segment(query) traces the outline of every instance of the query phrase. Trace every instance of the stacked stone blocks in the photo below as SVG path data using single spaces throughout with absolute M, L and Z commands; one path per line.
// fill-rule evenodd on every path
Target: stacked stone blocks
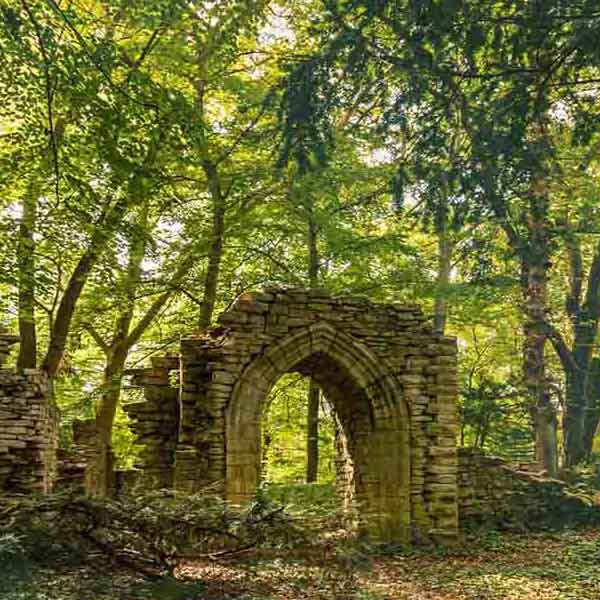
M 250 498 L 260 479 L 260 422 L 263 403 L 276 380 L 286 372 L 296 371 L 312 377 L 335 407 L 354 467 L 355 497 L 370 529 L 392 538 L 405 540 L 416 532 L 420 538 L 453 538 L 457 532 L 457 464 L 455 438 L 458 425 L 456 409 L 456 340 L 435 334 L 418 306 L 380 305 L 356 297 L 334 297 L 324 290 L 270 288 L 258 293 L 243 294 L 219 319 L 220 327 L 201 332 L 181 341 L 181 362 L 168 368 L 181 370 L 178 433 L 170 469 L 175 487 L 194 492 L 213 484 L 233 502 Z M 159 406 L 168 404 L 160 392 L 153 401 L 146 392 L 147 407 L 131 405 L 127 408 L 138 432 L 151 429 L 156 440 L 160 438 L 156 421 Z M 164 458 L 149 452 L 144 467 L 146 471 L 165 470 Z M 164 437 L 164 447 L 173 448 L 173 433 L 171 429 Z
M 519 531 L 586 522 L 600 519 L 600 509 L 594 505 L 594 499 L 581 490 L 570 489 L 566 482 L 546 477 L 543 473 L 537 473 L 514 466 L 499 458 L 487 455 L 478 450 L 469 448 L 460 448 L 458 452 L 459 460 L 459 513 L 461 530 L 477 527 L 515 529 Z

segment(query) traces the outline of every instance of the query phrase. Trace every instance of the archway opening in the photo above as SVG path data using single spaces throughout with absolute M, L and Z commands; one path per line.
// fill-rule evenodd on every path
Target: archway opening
M 268 398 L 278 380 L 287 373 L 296 373 L 313 378 L 333 406 L 346 440 L 345 450 L 353 466 L 353 473 L 346 472 L 348 479 L 339 483 L 346 498 L 351 497 L 367 529 L 383 538 L 408 540 L 410 533 L 410 457 L 407 413 L 398 389 L 393 387 L 380 365 L 364 347 L 327 326 L 315 326 L 287 338 L 272 346 L 248 365 L 236 385 L 227 414 L 226 459 L 226 496 L 231 502 L 240 503 L 251 499 L 260 483 L 263 472 L 262 423 Z
M 332 510 L 339 505 L 335 493 L 336 467 L 340 463 L 336 459 L 336 430 L 339 438 L 339 428 L 333 407 L 320 390 L 318 408 L 318 432 L 316 444 L 309 444 L 309 394 L 311 379 L 299 373 L 289 373 L 282 376 L 273 387 L 265 402 L 261 420 L 262 462 L 261 481 L 267 492 L 273 499 L 288 504 Z M 316 481 L 309 481 L 308 464 L 308 452 L 313 454 L 310 459 L 317 462 Z

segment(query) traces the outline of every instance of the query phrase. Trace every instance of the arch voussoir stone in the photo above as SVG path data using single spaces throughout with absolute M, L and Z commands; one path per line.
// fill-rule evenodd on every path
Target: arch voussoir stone
M 339 417 L 345 439 L 341 444 L 353 466 L 354 477 L 344 476 L 344 486 L 350 485 L 366 530 L 378 539 L 408 542 L 412 538 L 453 538 L 458 531 L 456 451 L 450 443 L 459 423 L 454 423 L 456 384 L 456 346 L 451 340 L 435 335 L 420 309 L 414 306 L 378 305 L 362 298 L 333 297 L 325 290 L 268 288 L 261 292 L 244 294 L 219 318 L 222 326 L 181 341 L 180 448 L 173 453 L 173 463 L 160 468 L 173 470 L 175 485 L 192 492 L 217 483 L 231 502 L 242 502 L 252 497 L 260 480 L 261 440 L 260 426 L 263 407 L 273 385 L 283 374 L 295 371 L 311 376 L 323 389 Z M 443 448 L 444 452 L 428 453 L 427 447 Z

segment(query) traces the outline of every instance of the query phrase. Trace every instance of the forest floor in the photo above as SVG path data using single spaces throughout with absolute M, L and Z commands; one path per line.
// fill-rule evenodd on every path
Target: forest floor
M 8 600 L 352 600 L 600 600 L 600 530 L 580 529 L 553 533 L 522 534 L 492 533 L 465 539 L 462 545 L 451 550 L 391 551 L 385 554 L 366 552 L 347 542 L 322 541 L 292 550 L 257 550 L 224 560 L 189 563 L 180 569 L 177 577 L 150 581 L 114 568 L 83 568 L 79 567 L 43 568 L 24 567 L 7 573 L 0 569 L 0 599 Z

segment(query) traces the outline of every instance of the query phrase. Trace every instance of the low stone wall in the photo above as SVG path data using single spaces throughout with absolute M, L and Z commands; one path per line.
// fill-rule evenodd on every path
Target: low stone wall
M 461 530 L 481 526 L 525 530 L 585 522 L 598 518 L 599 512 L 591 497 L 582 492 L 576 492 L 563 481 L 549 478 L 531 471 L 516 469 L 500 458 L 488 456 L 473 449 L 461 448 L 458 453 L 459 461 L 459 519 Z
M 51 491 L 56 474 L 57 465 L 56 454 L 58 446 L 58 414 L 51 401 L 47 379 L 43 372 L 31 369 L 16 372 L 8 369 L 0 369 L 0 490 L 19 493 Z

